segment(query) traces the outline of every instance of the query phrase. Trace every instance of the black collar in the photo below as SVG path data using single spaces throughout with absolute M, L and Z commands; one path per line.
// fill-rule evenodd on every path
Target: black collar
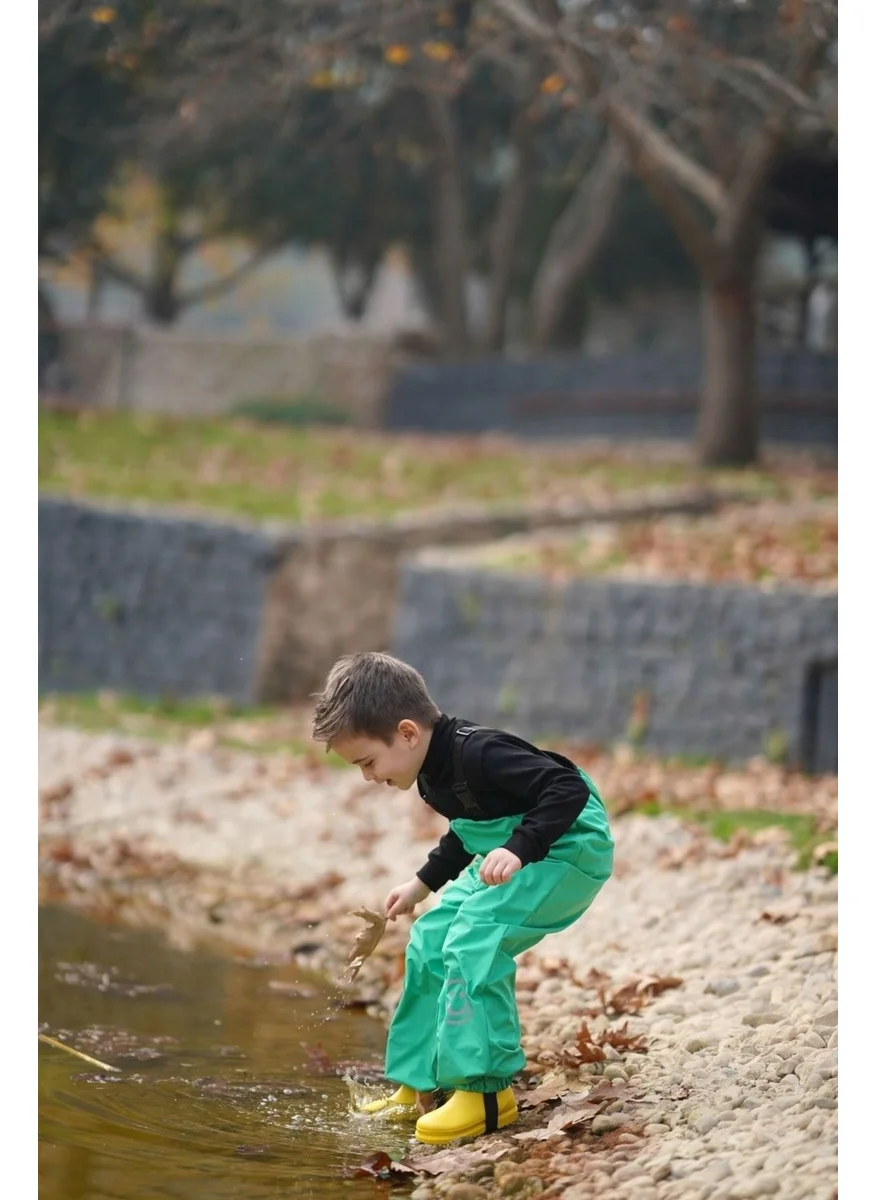
M 451 780 L 453 772 L 452 743 L 456 729 L 465 722 L 450 717 L 442 713 L 433 730 L 428 750 L 420 772 L 430 783 L 440 786 L 445 776 Z

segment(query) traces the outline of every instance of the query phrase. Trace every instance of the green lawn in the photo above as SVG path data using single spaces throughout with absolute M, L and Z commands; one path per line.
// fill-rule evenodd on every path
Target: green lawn
M 254 519 L 272 518 L 306 522 L 345 517 L 380 518 L 398 513 L 474 503 L 499 504 L 535 499 L 541 502 L 564 500 L 598 503 L 645 488 L 703 485 L 781 498 L 793 482 L 793 473 L 786 470 L 705 471 L 682 462 L 636 461 L 596 452 L 585 445 L 550 446 L 492 438 L 427 438 L 325 428 L 288 428 L 237 419 L 184 419 L 120 413 L 64 413 L 41 410 L 39 417 L 39 483 L 44 491 L 76 497 L 194 506 Z M 826 474 L 826 487 L 836 489 L 835 472 Z

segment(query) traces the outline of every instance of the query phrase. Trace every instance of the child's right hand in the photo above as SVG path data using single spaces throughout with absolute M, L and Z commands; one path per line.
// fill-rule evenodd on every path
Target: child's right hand
M 392 890 L 387 897 L 385 903 L 385 912 L 388 920 L 395 920 L 398 915 L 411 912 L 417 904 L 423 900 L 430 894 L 430 890 L 417 876 Z

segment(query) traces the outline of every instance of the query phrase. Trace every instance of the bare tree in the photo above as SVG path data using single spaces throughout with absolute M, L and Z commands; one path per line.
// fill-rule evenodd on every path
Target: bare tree
M 490 7 L 516 30 L 527 46 L 550 51 L 569 85 L 601 113 L 611 131 L 626 149 L 630 163 L 675 230 L 702 277 L 704 369 L 697 441 L 703 463 L 747 464 L 758 455 L 759 411 L 756 374 L 755 268 L 762 237 L 764 205 L 771 174 L 789 142 L 803 129 L 821 129 L 836 122 L 829 53 L 836 34 L 836 4 L 827 0 L 652 0 L 648 2 L 595 2 L 566 8 L 553 0 L 490 0 Z

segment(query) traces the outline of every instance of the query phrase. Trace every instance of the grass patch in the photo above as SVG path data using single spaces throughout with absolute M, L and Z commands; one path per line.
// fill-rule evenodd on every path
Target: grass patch
M 215 736 L 217 746 L 262 753 L 280 752 L 306 758 L 310 762 L 346 769 L 348 765 L 335 754 L 327 754 L 309 738 L 308 714 L 297 709 L 233 705 L 220 696 L 181 700 L 170 696 L 153 699 L 111 692 L 50 694 L 40 699 L 40 720 L 47 724 L 70 726 L 90 732 L 115 732 L 164 741 L 182 741 L 201 731 L 211 731 Z
M 283 396 L 263 396 L 240 402 L 233 411 L 234 416 L 248 420 L 270 424 L 297 427 L 312 425 L 344 426 L 351 424 L 351 413 L 330 404 L 316 396 L 289 397 Z
M 581 444 L 555 446 L 516 442 L 509 438 L 432 438 L 295 424 L 309 415 L 303 398 L 297 409 L 268 396 L 250 414 L 260 419 L 175 418 L 145 414 L 98 412 L 69 413 L 41 410 L 38 418 L 40 487 L 46 491 L 83 498 L 194 506 L 254 519 L 274 518 L 302 522 L 351 516 L 378 519 L 396 514 L 464 504 L 496 505 L 536 500 L 541 503 L 572 501 L 605 505 L 617 496 L 651 488 L 712 487 L 780 497 L 796 482 L 789 469 L 705 470 L 684 462 L 627 461 Z M 297 414 L 291 422 L 280 419 L 281 412 Z
M 790 844 L 797 853 L 796 869 L 802 870 L 814 865 L 814 855 L 817 849 L 836 839 L 836 834 L 819 830 L 817 819 L 811 815 L 780 813 L 767 810 L 731 810 L 703 811 L 662 805 L 656 800 L 635 806 L 635 813 L 648 816 L 671 815 L 688 822 L 695 822 L 705 827 L 711 837 L 728 844 L 739 830 L 754 833 L 770 828 L 782 828 L 788 835 Z M 838 874 L 838 852 L 830 849 L 818 857 L 818 863 L 832 874 Z

